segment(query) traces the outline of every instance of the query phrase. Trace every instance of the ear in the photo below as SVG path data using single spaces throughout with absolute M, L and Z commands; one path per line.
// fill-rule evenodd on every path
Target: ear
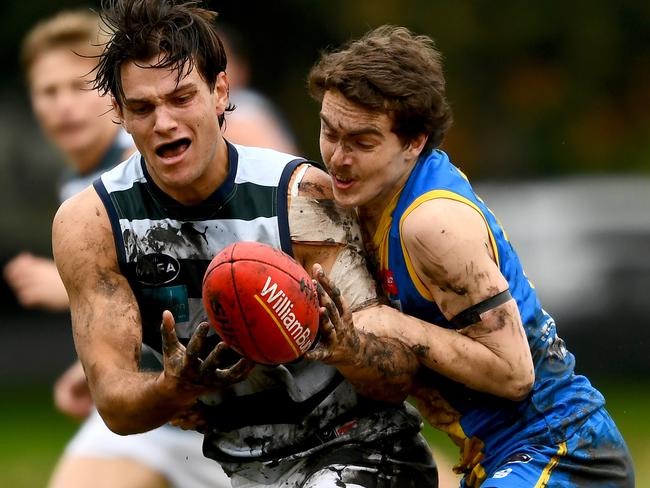
M 126 132 L 130 134 L 130 132 L 127 124 L 123 116 L 123 113 L 121 108 L 119 104 L 114 96 L 111 96 L 111 102 L 114 110 L 117 115 L 118 118 L 120 123 Z
M 415 159 L 419 157 L 428 139 L 428 135 L 423 133 L 422 133 L 412 139 L 409 143 L 407 148 L 407 152 Z
M 214 89 L 214 96 L 215 108 L 217 116 L 222 115 L 225 111 L 228 105 L 229 101 L 229 86 L 228 79 L 226 73 L 222 71 L 218 74 Z

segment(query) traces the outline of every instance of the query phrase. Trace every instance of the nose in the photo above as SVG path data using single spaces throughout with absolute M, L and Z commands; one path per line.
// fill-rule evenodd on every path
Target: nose
M 55 109 L 60 113 L 67 113 L 73 109 L 77 105 L 78 101 L 76 95 L 78 94 L 73 90 L 65 89 L 58 90 L 54 99 Z
M 344 141 L 340 140 L 334 144 L 330 159 L 330 166 L 341 166 L 349 163 L 350 148 L 346 145 Z
M 178 125 L 174 116 L 171 110 L 164 106 L 159 106 L 155 108 L 154 117 L 155 117 L 153 130 L 157 133 L 167 133 L 176 129 Z

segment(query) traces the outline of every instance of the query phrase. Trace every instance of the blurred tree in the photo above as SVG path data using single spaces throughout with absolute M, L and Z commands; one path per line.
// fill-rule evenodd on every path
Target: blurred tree
M 489 1 L 397 0 L 309 0 L 245 1 L 209 0 L 205 3 L 220 12 L 220 17 L 242 32 L 250 46 L 253 85 L 273 99 L 286 115 L 305 156 L 319 160 L 317 107 L 305 92 L 305 76 L 323 48 L 337 45 L 383 23 L 401 24 L 434 38 L 444 54 L 450 100 L 457 120 L 444 143 L 456 162 L 475 179 L 540 177 L 597 172 L 650 172 L 650 3 L 642 0 L 595 0 L 520 2 L 515 0 Z M 38 134 L 32 121 L 18 62 L 18 50 L 23 33 L 35 22 L 61 8 L 85 6 L 98 9 L 100 0 L 32 0 L 0 3 L 0 52 L 4 61 L 0 75 L 0 152 L 0 205 L 20 211 L 4 213 L 0 226 L 3 235 L 20 235 L 19 249 L 33 244 L 49 250 L 48 225 L 35 225 L 29 230 L 19 224 L 26 218 L 51 219 L 51 215 L 42 216 L 43 198 L 51 198 L 53 212 L 56 200 L 47 191 L 58 167 L 51 162 L 57 159 Z M 15 251 L 6 241 L 0 248 L 0 258 Z M 20 195 L 31 194 L 31 198 L 20 202 Z
M 232 2 L 227 0 L 209 0 L 205 3 L 220 12 L 220 17 L 241 30 L 248 40 L 253 60 L 253 85 L 268 94 L 286 113 L 308 157 L 318 158 L 316 107 L 304 90 L 305 75 L 322 48 L 338 44 L 382 23 L 402 24 L 433 37 L 445 56 L 449 95 L 455 110 L 456 124 L 445 143 L 457 162 L 477 177 L 528 177 L 597 171 L 650 171 L 650 113 L 645 107 L 650 106 L 650 3 L 639 0 L 616 2 L 601 0 L 526 2 L 504 0 L 500 2 L 424 0 L 293 0 Z M 59 0 L 55 5 L 44 0 L 25 2 L 4 2 L 2 8 L 3 27 L 0 31 L 0 44 L 4 61 L 0 92 L 18 90 L 17 47 L 23 32 L 39 18 L 61 8 L 85 5 L 97 8 L 99 1 Z

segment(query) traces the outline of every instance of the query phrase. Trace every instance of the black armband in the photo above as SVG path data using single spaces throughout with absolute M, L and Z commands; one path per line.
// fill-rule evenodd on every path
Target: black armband
M 451 319 L 451 322 L 459 329 L 481 321 L 480 315 L 487 311 L 495 308 L 510 300 L 512 297 L 508 289 L 505 290 L 470 307 L 461 312 Z

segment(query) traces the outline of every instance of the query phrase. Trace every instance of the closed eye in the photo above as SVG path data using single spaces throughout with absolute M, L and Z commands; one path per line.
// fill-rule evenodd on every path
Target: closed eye
M 372 142 L 364 140 L 355 140 L 354 143 L 356 146 L 363 150 L 370 150 L 374 148 L 375 144 Z
M 151 111 L 151 105 L 145 104 L 134 104 L 127 106 L 128 110 L 134 114 L 138 115 L 142 115 L 146 114 Z
M 186 95 L 177 96 L 175 99 L 175 103 L 178 105 L 184 105 L 190 102 L 193 98 L 193 94 L 184 94 Z
M 336 142 L 338 139 L 338 135 L 335 133 L 331 131 L 325 130 L 321 130 L 322 135 L 327 141 L 332 142 Z

